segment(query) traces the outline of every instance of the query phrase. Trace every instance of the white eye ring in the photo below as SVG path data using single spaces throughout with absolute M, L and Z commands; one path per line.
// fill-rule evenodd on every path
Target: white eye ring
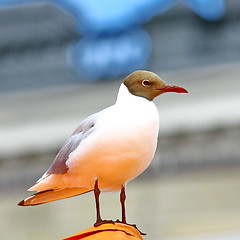
M 147 86 L 151 85 L 151 81 L 147 79 L 144 79 L 142 82 L 142 84 L 144 87 Z

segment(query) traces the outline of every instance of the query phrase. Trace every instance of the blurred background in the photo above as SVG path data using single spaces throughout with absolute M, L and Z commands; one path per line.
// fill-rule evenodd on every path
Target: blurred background
M 17 203 L 30 194 L 26 191 L 46 171 L 64 141 L 85 117 L 114 103 L 120 83 L 125 76 L 136 69 L 147 69 L 156 72 L 167 82 L 181 86 L 189 90 L 189 94 L 165 94 L 155 101 L 160 113 L 160 132 L 158 148 L 154 159 L 147 171 L 135 180 L 129 183 L 127 189 L 127 205 L 128 221 L 137 225 L 147 236 L 143 239 L 160 240 L 240 240 L 240 234 L 240 36 L 240 2 L 236 0 L 144 0 L 113 1 L 107 0 L 57 0 L 53 1 L 21 0 L 0 0 L 0 239 L 61 239 L 91 226 L 95 220 L 94 196 L 90 193 L 83 196 L 35 207 L 18 207 Z M 101 198 L 103 218 L 120 218 L 119 193 L 105 193 Z

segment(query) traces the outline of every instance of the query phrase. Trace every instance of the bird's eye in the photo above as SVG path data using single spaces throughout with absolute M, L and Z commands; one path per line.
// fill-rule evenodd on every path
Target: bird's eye
M 145 79 L 142 81 L 142 85 L 145 86 L 151 85 L 151 84 L 150 80 Z

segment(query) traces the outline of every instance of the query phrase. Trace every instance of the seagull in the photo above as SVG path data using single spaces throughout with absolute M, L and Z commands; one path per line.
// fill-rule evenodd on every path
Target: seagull
M 165 83 L 158 75 L 152 72 L 143 70 L 139 70 L 128 75 L 120 86 L 115 104 L 101 111 L 90 116 L 83 120 L 73 133 L 62 146 L 49 169 L 46 172 L 29 190 L 38 192 L 18 203 L 21 206 L 32 206 L 80 195 L 94 190 L 97 216 L 94 226 L 98 226 L 111 220 L 102 220 L 100 212 L 99 196 L 101 192 L 120 191 L 120 200 L 122 211 L 122 223 L 126 223 L 125 202 L 126 198 L 125 187 L 127 183 L 135 178 L 145 170 L 151 162 L 155 153 L 159 129 L 159 115 L 153 99 L 162 94 L 168 92 L 187 93 L 187 89 Z

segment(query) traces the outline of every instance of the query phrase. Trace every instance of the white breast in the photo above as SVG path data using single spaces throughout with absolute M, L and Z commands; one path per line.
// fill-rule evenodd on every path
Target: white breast
M 80 145 L 71 155 L 68 162 L 69 169 L 72 176 L 75 176 L 74 182 L 74 186 L 89 187 L 93 184 L 95 179 L 98 178 L 101 188 L 118 189 L 124 184 L 134 178 L 147 168 L 153 157 L 156 148 L 159 124 L 158 113 L 154 103 L 143 98 L 134 96 L 128 92 L 126 87 L 123 84 L 120 88 L 116 104 L 104 110 L 97 120 L 95 125 L 96 129 L 92 134 L 83 141 Z M 69 182 L 73 183 L 71 178 Z

